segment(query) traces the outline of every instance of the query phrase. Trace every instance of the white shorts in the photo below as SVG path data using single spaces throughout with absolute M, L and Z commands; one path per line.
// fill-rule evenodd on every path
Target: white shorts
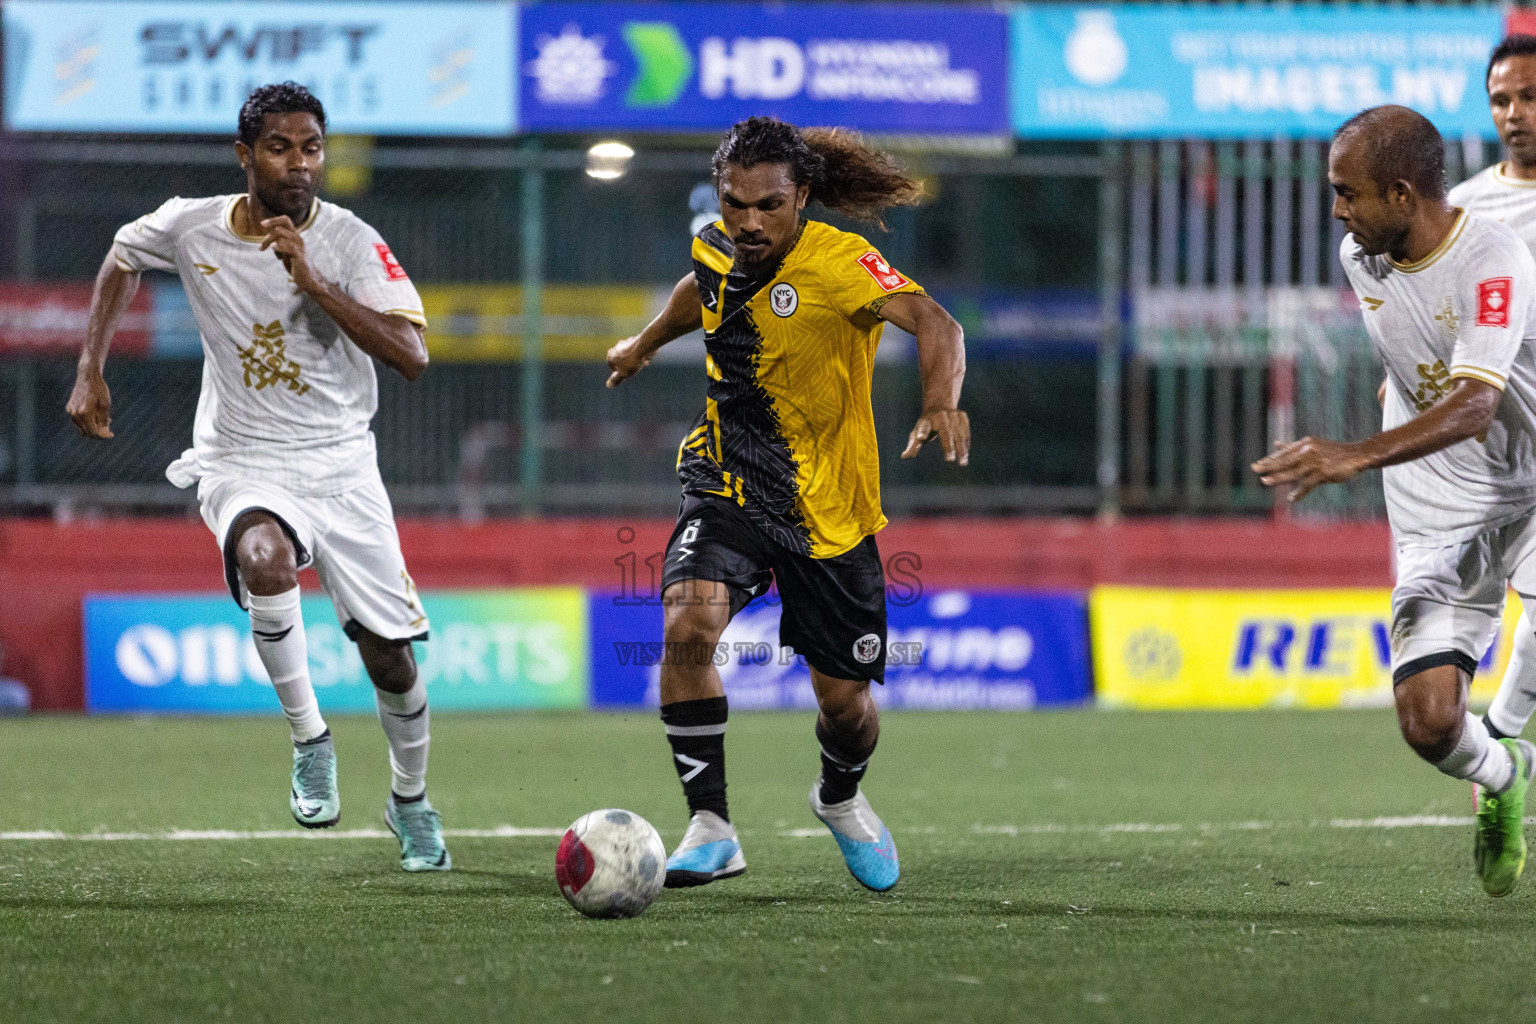
M 1471 675 L 1490 645 L 1499 625 L 1507 589 L 1512 587 L 1525 601 L 1536 589 L 1536 514 L 1515 520 L 1453 545 L 1438 547 L 1399 544 L 1397 550 L 1397 583 L 1393 591 L 1392 662 L 1395 682 L 1435 665 L 1457 664 Z
M 215 534 L 224 557 L 225 575 L 232 594 L 244 609 L 248 592 L 238 573 L 230 532 L 239 516 L 256 509 L 274 514 L 295 546 L 298 568 L 314 567 L 347 635 L 355 639 L 359 627 L 387 640 L 426 640 L 430 625 L 403 559 L 388 494 L 379 478 L 339 495 L 324 497 L 299 496 L 273 484 L 205 474 L 198 482 L 201 516 Z

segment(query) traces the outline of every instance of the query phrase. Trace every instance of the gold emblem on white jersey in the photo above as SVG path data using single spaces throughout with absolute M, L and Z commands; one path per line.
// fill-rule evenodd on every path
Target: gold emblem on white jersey
M 1386 300 L 1367 296 L 1362 296 L 1360 302 L 1363 311 L 1374 312 L 1381 308 Z
M 310 385 L 300 380 L 301 366 L 287 357 L 285 349 L 285 331 L 279 319 L 267 325 L 253 324 L 253 338 L 250 348 L 236 348 L 242 358 L 244 385 L 259 391 L 276 384 L 286 384 L 290 392 L 301 395 L 310 390 Z
M 1451 378 L 1443 360 L 1437 360 L 1433 365 L 1421 363 L 1417 365 L 1417 371 L 1420 378 L 1419 386 L 1412 396 L 1417 411 L 1421 413 L 1429 409 L 1449 391 Z

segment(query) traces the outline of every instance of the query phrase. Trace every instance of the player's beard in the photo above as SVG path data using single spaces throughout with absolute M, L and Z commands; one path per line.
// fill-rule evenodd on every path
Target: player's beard
M 296 225 L 302 224 L 310 212 L 317 189 L 317 183 L 313 183 L 301 192 L 280 187 L 265 188 L 258 186 L 256 190 L 257 197 L 264 208 L 274 216 L 287 216 Z

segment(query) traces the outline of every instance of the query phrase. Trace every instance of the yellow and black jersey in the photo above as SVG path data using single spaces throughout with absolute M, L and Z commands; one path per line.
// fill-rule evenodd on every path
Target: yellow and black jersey
M 706 407 L 680 446 L 677 468 L 685 493 L 733 498 L 769 538 L 795 552 L 822 559 L 841 555 L 887 524 L 880 507 L 877 448 L 870 395 L 873 359 L 884 327 L 878 311 L 893 294 L 923 293 L 920 287 L 893 269 L 865 238 L 808 220 L 783 260 L 752 273 L 734 268 L 734 245 L 718 221 L 699 232 L 692 244 L 693 266 L 703 308 L 708 382 Z

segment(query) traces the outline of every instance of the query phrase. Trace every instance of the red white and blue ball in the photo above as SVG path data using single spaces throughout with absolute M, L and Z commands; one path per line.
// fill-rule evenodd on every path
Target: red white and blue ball
M 557 850 L 556 877 L 562 894 L 575 909 L 586 916 L 598 918 L 625 918 L 639 916 L 660 894 L 665 877 L 666 850 L 656 829 L 638 815 L 623 809 L 594 810 L 578 819 L 564 834 Z

